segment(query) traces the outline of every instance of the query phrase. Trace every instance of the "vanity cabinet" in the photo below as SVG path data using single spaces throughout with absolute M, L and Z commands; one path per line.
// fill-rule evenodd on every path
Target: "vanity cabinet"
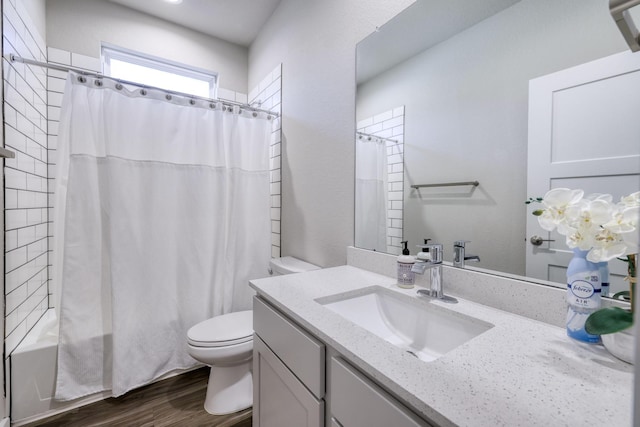
M 409 410 L 392 396 L 387 393 L 340 357 L 332 357 L 330 371 L 330 388 L 329 395 L 332 420 L 335 426 L 348 427 L 362 427 L 383 426 L 406 427 L 421 427 L 430 425 Z
M 253 364 L 254 398 L 253 423 L 254 427 L 376 427 L 422 427 L 430 425 L 355 368 L 337 352 L 297 325 L 260 297 L 254 297 L 254 355 Z
M 324 427 L 325 399 L 325 348 L 324 344 L 290 321 L 259 298 L 255 297 L 254 302 L 254 341 L 253 364 L 254 398 L 253 427 Z

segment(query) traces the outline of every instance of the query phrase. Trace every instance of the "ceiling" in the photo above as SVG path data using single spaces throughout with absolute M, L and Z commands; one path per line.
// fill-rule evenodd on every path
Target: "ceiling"
M 418 0 L 357 45 L 357 80 L 358 84 L 365 82 L 370 79 L 409 58 L 500 12 L 522 0 Z
M 280 3 L 280 0 L 183 0 L 181 4 L 174 5 L 161 0 L 108 0 L 139 11 L 230 42 L 247 47 L 253 42 L 260 30 Z

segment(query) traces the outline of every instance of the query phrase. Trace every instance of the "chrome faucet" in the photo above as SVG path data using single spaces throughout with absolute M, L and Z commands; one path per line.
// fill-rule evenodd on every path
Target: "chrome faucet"
M 444 295 L 443 289 L 442 272 L 442 258 L 443 248 L 442 244 L 433 244 L 429 245 L 422 245 L 423 249 L 423 252 L 430 254 L 430 259 L 426 260 L 418 260 L 413 266 L 411 271 L 418 274 L 423 274 L 428 268 L 430 272 L 430 290 L 422 289 L 417 291 L 418 295 L 422 295 L 448 302 L 454 303 L 458 301 L 454 298 Z
M 465 261 L 473 261 L 480 262 L 480 257 L 476 255 L 465 255 L 465 246 L 469 241 L 460 240 L 454 242 L 453 251 L 454 249 L 453 265 L 454 267 L 463 268 L 465 267 Z

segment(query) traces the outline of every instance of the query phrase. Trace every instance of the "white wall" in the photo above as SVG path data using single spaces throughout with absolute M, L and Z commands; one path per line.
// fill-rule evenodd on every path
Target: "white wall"
M 24 8 L 32 21 L 35 29 L 44 37 L 46 34 L 46 0 L 22 0 L 21 2 L 24 6 Z
M 260 78 L 279 63 L 283 63 L 282 120 L 283 143 L 282 188 L 282 255 L 293 255 L 324 267 L 344 264 L 346 260 L 346 246 L 353 243 L 354 233 L 355 47 L 356 43 L 414 1 L 410 0 L 323 0 L 283 0 L 249 50 L 249 86 L 253 87 Z
M 624 50 L 625 44 L 608 12 L 608 3 L 600 0 L 523 0 L 511 7 L 360 86 L 358 92 L 357 112 L 360 118 L 402 103 L 406 104 L 405 161 L 405 237 L 413 251 L 423 237 L 445 244 L 445 259 L 451 260 L 453 241 L 461 239 L 472 240 L 468 252 L 481 255 L 481 267 L 517 274 L 525 274 L 525 222 L 527 211 L 524 202 L 530 195 L 526 194 L 528 99 L 528 80 Z M 481 184 L 470 197 L 450 197 L 451 191 L 422 189 L 419 193 L 408 188 L 413 184 L 467 181 L 478 180 Z
M 243 47 L 200 33 L 104 0 L 48 0 L 46 17 L 47 23 L 47 45 L 53 47 L 93 57 L 100 57 L 100 49 L 101 41 L 159 57 L 205 69 L 218 72 L 222 88 L 247 94 L 248 50 Z M 275 62 L 272 67 L 264 71 L 264 76 L 276 66 Z

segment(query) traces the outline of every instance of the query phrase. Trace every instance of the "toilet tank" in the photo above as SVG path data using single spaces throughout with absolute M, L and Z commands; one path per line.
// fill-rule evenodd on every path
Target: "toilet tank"
M 306 262 L 290 256 L 270 259 L 270 275 L 281 275 L 304 272 L 309 271 L 320 269 L 320 267 Z

